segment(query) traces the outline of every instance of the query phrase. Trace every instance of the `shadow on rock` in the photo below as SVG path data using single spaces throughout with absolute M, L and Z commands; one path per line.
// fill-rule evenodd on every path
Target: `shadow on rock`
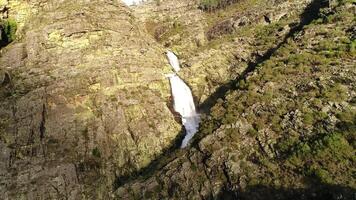
M 293 38 L 295 34 L 303 30 L 303 26 L 310 24 L 313 20 L 317 18 L 321 9 L 329 5 L 327 0 L 315 0 L 309 4 L 300 17 L 300 23 L 296 26 L 291 29 L 289 33 L 285 36 L 283 40 L 273 48 L 269 49 L 265 54 L 255 60 L 257 61 L 248 63 L 248 67 L 244 71 L 239 77 L 221 86 L 204 102 L 200 105 L 198 109 L 204 113 L 209 113 L 210 109 L 215 105 L 218 99 L 224 98 L 229 90 L 236 89 L 239 87 L 238 83 L 242 80 L 246 80 L 250 73 L 254 71 L 258 65 L 264 62 L 270 58 L 277 50 L 287 42 L 289 38 Z M 144 179 L 153 175 L 153 173 L 158 171 L 164 168 L 168 163 L 172 161 L 179 156 L 179 154 L 185 151 L 179 149 L 180 145 L 185 134 L 184 127 L 181 132 L 168 148 L 160 155 L 146 167 L 138 171 L 129 174 L 124 176 L 117 177 L 113 185 L 114 190 L 136 179 L 140 178 Z M 228 192 L 227 190 L 223 190 L 218 199 L 236 199 L 237 195 L 242 199 L 246 199 L 243 194 L 239 193 Z M 271 192 L 280 193 L 287 192 L 283 190 L 277 190 L 273 192 L 273 188 L 265 188 L 261 186 L 257 186 L 254 188 L 249 188 L 247 192 L 249 191 L 256 190 L 257 192 L 261 192 L 264 190 L 268 190 Z M 193 147 L 196 142 L 193 141 Z M 255 199 L 260 199 L 256 197 Z
M 269 49 L 264 55 L 260 56 L 254 61 L 250 61 L 247 68 L 235 79 L 217 88 L 215 92 L 209 97 L 199 106 L 199 110 L 205 113 L 209 113 L 211 108 L 215 105 L 218 99 L 225 99 L 226 93 L 230 90 L 236 90 L 239 86 L 239 82 L 245 80 L 257 67 L 257 66 L 266 61 L 282 46 L 287 43 L 288 39 L 294 38 L 297 33 L 301 32 L 306 25 L 310 24 L 313 20 L 319 18 L 320 10 L 329 6 L 329 0 L 314 0 L 308 5 L 300 16 L 300 23 L 292 28 L 290 30 L 286 35 L 283 40 L 274 47 Z
M 157 171 L 161 170 L 163 168 L 170 162 L 177 158 L 179 154 L 183 152 L 185 150 L 180 149 L 181 144 L 185 135 L 185 131 L 184 127 L 183 127 L 180 132 L 177 136 L 172 142 L 170 146 L 163 150 L 163 153 L 160 155 L 147 166 L 137 171 L 131 173 L 127 175 L 116 177 L 115 181 L 113 185 L 113 189 L 115 190 L 120 187 L 130 182 L 139 178 L 147 178 L 151 176 Z
M 242 191 L 230 191 L 224 188 L 221 191 L 218 195 L 216 199 L 227 200 L 356 200 L 356 190 L 353 188 L 336 185 L 324 184 L 319 182 L 304 188 L 298 188 L 300 189 L 292 188 L 277 188 L 269 186 L 263 185 L 248 186 L 247 188 Z

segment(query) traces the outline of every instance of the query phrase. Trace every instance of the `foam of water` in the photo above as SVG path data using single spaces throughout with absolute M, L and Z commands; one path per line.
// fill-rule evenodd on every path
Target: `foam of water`
M 138 4 L 143 2 L 145 0 L 122 0 L 125 4 L 129 6 L 134 5 L 138 5 Z
M 173 52 L 169 51 L 167 51 L 167 54 L 166 54 L 170 63 L 171 67 L 172 66 L 175 71 L 175 72 L 179 72 L 181 68 L 180 67 L 179 61 L 177 57 Z
M 172 73 L 165 76 L 170 79 L 172 93 L 174 101 L 174 110 L 180 114 L 182 118 L 182 122 L 184 127 L 186 131 L 186 135 L 181 145 L 181 148 L 185 148 L 198 130 L 200 121 L 200 115 L 196 111 L 194 101 L 191 90 L 181 78 L 175 73 Z M 172 52 L 168 51 L 167 56 L 173 69 L 177 72 L 180 70 L 179 63 L 178 59 Z

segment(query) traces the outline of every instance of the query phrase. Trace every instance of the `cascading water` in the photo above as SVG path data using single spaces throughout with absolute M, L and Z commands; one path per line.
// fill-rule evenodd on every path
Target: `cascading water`
M 173 52 L 169 51 L 167 51 L 167 56 L 170 63 L 170 64 L 175 71 L 175 72 L 179 72 L 180 71 L 180 67 L 178 58 L 177 57 Z
M 174 101 L 174 110 L 180 114 L 182 118 L 182 123 L 186 130 L 186 135 L 182 143 L 181 148 L 185 148 L 198 130 L 200 121 L 200 115 L 196 111 L 196 110 L 191 90 L 180 77 L 176 74 L 171 74 L 167 76 L 170 81 L 172 93 Z M 167 56 L 171 64 L 175 71 L 179 71 L 179 65 L 178 58 L 171 52 L 167 52 Z

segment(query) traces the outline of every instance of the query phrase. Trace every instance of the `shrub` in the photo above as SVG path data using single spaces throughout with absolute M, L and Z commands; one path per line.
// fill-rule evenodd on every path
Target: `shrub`
M 326 89 L 323 93 L 323 97 L 329 101 L 336 102 L 340 102 L 345 101 L 348 97 L 347 92 L 347 88 L 344 86 L 340 84 L 336 84 L 331 87 Z
M 95 147 L 92 151 L 92 155 L 95 157 L 100 158 L 101 157 L 101 153 L 99 149 L 97 148 L 99 147 Z
M 258 135 L 258 131 L 256 129 L 252 128 L 250 128 L 247 133 L 250 137 L 256 137 Z
M 203 10 L 207 10 L 208 11 L 213 10 L 217 8 L 219 4 L 219 0 L 202 0 L 199 7 Z
M 238 2 L 238 0 L 201 0 L 199 7 L 201 9 L 205 11 L 206 11 L 210 12 L 218 9 L 227 7 L 227 6 L 232 4 Z
M 156 6 L 160 6 L 161 4 L 161 0 L 155 0 Z
M 322 182 L 325 183 L 330 183 L 332 182 L 332 178 L 330 176 L 328 171 L 323 169 L 322 170 L 319 166 L 314 169 L 311 169 L 310 171 L 310 175 L 314 176 Z
M 17 24 L 15 20 L 11 19 L 8 19 L 1 22 L 0 21 L 0 26 L 3 31 L 1 33 L 1 43 L 6 45 L 7 44 L 15 40 L 17 28 Z

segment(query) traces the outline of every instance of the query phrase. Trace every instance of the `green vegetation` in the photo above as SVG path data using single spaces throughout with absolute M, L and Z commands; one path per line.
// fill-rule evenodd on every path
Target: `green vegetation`
M 1 33 L 0 41 L 1 45 L 5 45 L 15 40 L 17 28 L 17 24 L 15 20 L 11 19 L 6 19 L 8 20 L 0 21 L 0 30 L 2 30 Z
M 162 43 L 166 45 L 168 44 L 166 44 L 172 36 L 180 36 L 172 43 L 178 43 L 180 42 L 180 38 L 185 37 L 186 28 L 183 24 L 176 20 L 169 17 L 165 19 L 160 23 L 155 22 L 154 20 L 149 20 L 145 22 L 145 27 L 149 34 L 153 36 L 157 41 Z
M 170 23 L 173 25 L 169 25 L 168 29 L 162 34 L 160 35 L 156 35 L 156 39 L 160 40 L 165 41 L 172 36 L 176 35 L 180 35 L 182 37 L 184 33 L 185 27 L 180 23 L 176 21 L 172 22 L 174 23 Z
M 293 170 L 296 170 L 301 173 L 312 178 L 314 177 L 325 183 L 331 183 L 336 180 L 341 179 L 346 181 L 350 181 L 348 176 L 352 176 L 352 167 L 356 161 L 353 156 L 355 152 L 353 148 L 345 138 L 343 133 L 326 133 L 304 142 L 300 142 L 291 148 L 290 148 L 285 161 L 286 166 Z
M 227 7 L 227 6 L 237 2 L 240 0 L 201 0 L 199 8 L 205 11 L 212 11 L 223 8 Z
M 100 158 L 101 157 L 101 153 L 99 149 L 97 148 L 99 147 L 95 147 L 92 151 L 92 155 L 95 157 Z
M 157 0 L 153 1 L 156 3 L 156 6 L 160 6 L 161 4 L 161 0 Z
M 324 91 L 323 95 L 326 99 L 330 101 L 337 102 L 345 101 L 347 98 L 348 97 L 347 92 L 348 91 L 347 87 L 342 85 L 338 83 L 338 84 L 332 86 L 326 89 L 326 91 Z
M 350 7 L 345 6 L 346 1 L 339 1 L 339 5 L 333 10 L 323 10 L 319 18 L 303 28 L 302 32 L 294 34 L 285 40 L 278 32 L 291 23 L 283 20 L 277 23 L 272 23 L 266 26 L 255 28 L 255 47 L 262 55 L 267 52 L 273 50 L 271 56 L 259 63 L 257 62 L 255 71 L 248 79 L 239 81 L 235 91 L 230 90 L 225 100 L 221 100 L 212 108 L 210 117 L 203 124 L 197 138 L 209 134 L 222 125 L 232 124 L 244 118 L 250 126 L 245 136 L 253 139 L 263 136 L 265 130 L 269 140 L 274 141 L 274 146 L 269 148 L 277 155 L 272 159 L 274 155 L 266 151 L 266 145 L 262 139 L 261 155 L 252 154 L 265 171 L 261 172 L 265 176 L 256 178 L 257 171 L 253 171 L 248 175 L 254 184 L 264 184 L 285 183 L 293 184 L 302 177 L 309 180 L 327 184 L 341 184 L 354 187 L 354 176 L 356 136 L 356 117 L 353 81 L 349 74 L 355 74 L 354 61 L 356 56 L 355 51 L 355 40 L 348 30 L 355 25 L 354 18 Z M 229 137 L 231 143 L 239 143 L 234 135 L 241 134 L 236 131 L 225 132 Z M 228 35 L 212 41 L 219 41 L 233 36 Z M 249 157 L 248 152 L 239 151 L 244 155 L 240 157 Z

